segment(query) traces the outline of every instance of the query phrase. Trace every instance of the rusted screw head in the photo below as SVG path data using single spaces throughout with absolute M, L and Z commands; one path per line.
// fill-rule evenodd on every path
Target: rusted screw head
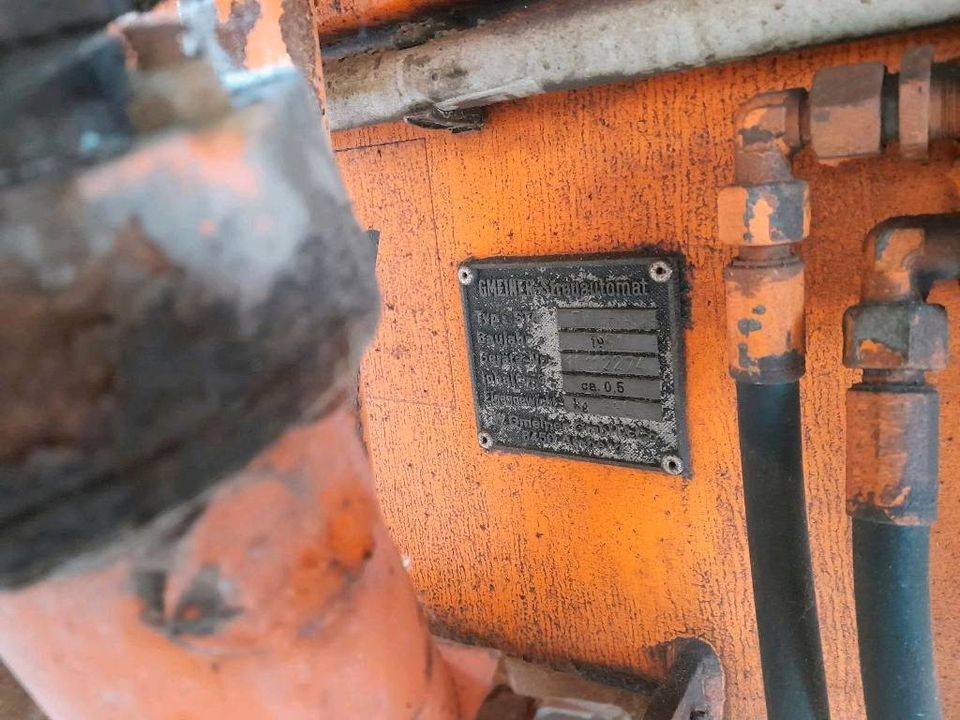
M 460 284 L 465 285 L 471 285 L 477 275 L 474 270 L 467 266 L 461 266 L 458 270 L 457 274 Z
M 197 53 L 189 39 L 189 34 L 185 27 L 178 21 L 166 18 L 154 18 L 150 16 L 134 16 L 132 20 L 120 22 L 119 28 L 135 57 L 137 69 L 141 71 L 152 71 L 174 67 L 194 57 Z
M 490 449 L 494 446 L 494 441 L 492 437 L 489 433 L 485 432 L 479 432 L 477 438 L 478 436 L 478 443 L 482 449 Z
M 860 369 L 933 371 L 945 369 L 947 362 L 947 314 L 942 306 L 923 303 L 878 303 L 858 305 L 848 309 L 844 316 L 844 364 L 848 367 Z
M 854 158 L 877 155 L 882 151 L 882 92 L 885 70 L 881 63 L 869 63 L 822 69 L 815 76 L 810 95 L 810 130 L 813 149 L 820 161 L 828 163 Z
M 231 110 L 230 97 L 217 71 L 201 52 L 201 43 L 195 34 L 174 20 L 145 14 L 120 23 L 120 29 L 134 59 L 134 70 L 130 75 L 132 94 L 128 106 L 128 114 L 134 127 L 143 132 L 149 132 L 179 124 L 205 124 L 225 115 Z

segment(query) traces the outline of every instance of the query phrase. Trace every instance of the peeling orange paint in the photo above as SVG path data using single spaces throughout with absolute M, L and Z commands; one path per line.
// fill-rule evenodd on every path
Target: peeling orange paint
M 378 340 L 365 359 L 361 380 L 365 431 L 384 512 L 428 608 L 440 627 L 532 657 L 625 667 L 657 677 L 665 663 L 652 649 L 680 633 L 693 633 L 714 643 L 727 671 L 730 718 L 761 718 L 765 715 L 743 514 L 735 404 L 727 363 L 722 269 L 732 252 L 717 235 L 714 189 L 729 182 L 733 172 L 733 111 L 761 88 L 808 86 L 817 67 L 872 60 L 897 67 L 905 47 L 933 42 L 941 59 L 960 56 L 960 32 L 954 27 L 828 46 L 610 86 L 537 97 L 492 107 L 484 131 L 454 136 L 390 125 L 335 134 L 341 166 L 362 226 L 380 230 L 378 272 L 386 305 Z M 551 458 L 481 451 L 477 444 L 456 268 L 465 257 L 549 255 L 625 251 L 648 242 L 683 254 L 689 263 L 691 328 L 684 334 L 693 477 L 686 485 L 650 472 Z M 845 394 L 855 374 L 841 366 L 841 315 L 860 295 L 862 240 L 871 227 L 892 215 L 956 211 L 960 170 L 949 148 L 940 147 L 927 163 L 906 163 L 896 154 L 825 169 L 806 151 L 795 160 L 796 174 L 810 183 L 812 223 L 802 251 L 807 267 L 808 374 L 801 380 L 811 543 L 832 718 L 863 720 L 844 480 Z M 937 658 L 945 717 L 960 717 L 960 685 L 952 669 L 960 665 L 960 608 L 955 601 L 954 576 L 960 557 L 960 483 L 944 482 L 938 524 L 933 527 L 933 587 Z M 960 363 L 953 363 L 937 380 L 943 399 L 942 477 L 960 476 L 960 449 L 945 430 L 960 423 Z M 960 317 L 960 289 L 943 285 L 931 301 L 947 305 L 951 317 Z M 951 355 L 960 358 L 960 333 L 951 334 Z M 738 317 L 759 319 L 747 301 Z

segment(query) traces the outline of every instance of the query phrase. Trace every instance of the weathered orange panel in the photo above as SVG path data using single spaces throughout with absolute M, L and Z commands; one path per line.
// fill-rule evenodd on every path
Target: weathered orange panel
M 444 307 L 440 300 L 444 281 L 439 262 L 431 193 L 414 191 L 429 171 L 423 143 L 418 143 L 414 153 L 409 153 L 395 145 L 344 151 L 338 157 L 342 169 L 352 174 L 376 199 L 364 209 L 363 221 L 378 229 L 402 218 L 404 243 L 386 242 L 380 245 L 377 255 L 377 265 L 382 275 L 388 274 L 392 281 L 381 284 L 382 304 L 378 340 L 365 354 L 361 382 L 367 398 L 453 406 L 452 369 L 448 360 L 449 350 L 444 321 Z M 389 164 L 396 169 L 387 175 L 364 173 L 371 162 Z M 424 376 L 423 357 L 437 357 L 443 360 L 432 365 L 429 377 Z M 422 331 L 410 332 L 410 317 L 416 317 Z M 393 378 L 389 384 L 377 383 L 375 378 Z
M 473 0 L 311 0 L 314 6 L 319 34 L 322 39 L 351 32 L 365 26 L 371 26 L 403 20 L 432 9 L 468 3 Z
M 366 435 L 385 515 L 438 626 L 527 656 L 634 668 L 659 676 L 665 671 L 657 645 L 683 634 L 700 635 L 716 646 L 727 670 L 730 717 L 752 720 L 764 715 L 738 456 L 734 399 L 725 350 L 723 268 L 732 252 L 717 240 L 716 189 L 733 181 L 732 117 L 738 105 L 758 91 L 808 84 L 819 67 L 863 61 L 883 61 L 895 68 L 905 47 L 932 41 L 941 59 L 960 55 L 960 26 L 810 50 L 621 85 L 535 98 L 494 107 L 483 132 L 454 136 L 391 126 L 342 133 L 334 137 L 360 221 L 381 231 L 379 276 L 389 306 L 376 351 L 396 353 L 388 362 L 368 357 L 362 379 Z M 456 268 L 467 257 L 616 251 L 653 242 L 684 253 L 692 267 L 692 328 L 685 334 L 693 480 L 555 458 L 485 453 L 477 446 Z M 801 251 L 807 264 L 808 373 L 802 382 L 808 498 L 814 570 L 834 720 L 863 719 L 857 656 L 848 517 L 844 509 L 844 392 L 855 376 L 841 367 L 843 309 L 857 302 L 862 238 L 875 223 L 890 216 L 958 210 L 960 172 L 943 150 L 927 164 L 906 163 L 894 154 L 828 169 L 804 152 L 796 173 L 811 183 L 812 233 Z M 960 556 L 960 454 L 954 432 L 960 422 L 960 341 L 954 333 L 952 368 L 934 379 L 942 393 L 941 511 L 934 538 L 934 609 L 945 717 L 960 717 L 960 614 L 952 578 Z M 960 318 L 960 293 L 943 287 L 932 298 Z

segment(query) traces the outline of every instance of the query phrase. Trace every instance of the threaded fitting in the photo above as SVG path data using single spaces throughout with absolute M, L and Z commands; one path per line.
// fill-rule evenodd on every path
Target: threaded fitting
M 931 91 L 930 139 L 960 139 L 960 62 L 934 66 Z

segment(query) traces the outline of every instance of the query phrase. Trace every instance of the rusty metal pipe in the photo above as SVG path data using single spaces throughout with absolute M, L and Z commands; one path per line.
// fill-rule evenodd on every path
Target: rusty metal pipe
M 446 111 L 481 106 L 558 90 L 613 82 L 831 41 L 941 22 L 960 16 L 954 0 L 874 0 L 868 5 L 820 0 L 778 0 L 687 2 L 680 0 L 555 0 L 527 4 L 523 9 L 496 17 L 473 29 L 447 33 L 416 47 L 370 51 L 325 62 L 331 128 L 337 130 L 393 120 L 432 109 Z
M 291 433 L 190 511 L 166 516 L 126 545 L 17 592 L 0 594 L 0 653 L 53 720 L 165 720 L 200 717 L 240 720 L 347 718 L 460 720 L 460 706 L 451 671 L 431 639 L 407 573 L 380 517 L 354 415 L 347 405 L 332 410 L 320 421 Z
M 718 197 L 719 237 L 740 250 L 726 270 L 727 331 L 731 373 L 738 382 L 738 410 L 741 417 L 741 459 L 746 487 L 749 491 L 758 444 L 767 439 L 761 433 L 746 433 L 743 418 L 754 410 L 745 401 L 744 384 L 775 386 L 798 381 L 804 371 L 804 308 L 803 263 L 792 251 L 809 233 L 810 215 L 807 184 L 792 175 L 791 157 L 805 145 L 811 145 L 820 162 L 831 163 L 880 153 L 884 144 L 899 140 L 905 157 L 925 158 L 931 140 L 957 136 L 956 97 L 960 97 L 957 64 L 934 64 L 932 48 L 917 48 L 905 53 L 899 75 L 889 74 L 881 64 L 868 64 L 824 69 L 817 73 L 811 90 L 797 89 L 759 94 L 742 105 L 735 118 L 734 163 L 736 184 L 722 189 Z M 864 279 L 864 303 L 856 312 L 862 334 L 849 336 L 860 355 L 877 359 L 876 369 L 896 371 L 879 378 L 872 374 L 864 380 L 886 383 L 885 388 L 918 381 L 919 366 L 887 367 L 903 354 L 927 353 L 930 363 L 946 356 L 938 337 L 910 330 L 935 329 L 946 322 L 934 307 L 910 301 L 936 280 L 953 274 L 959 263 L 954 252 L 955 220 L 929 218 L 918 228 L 881 227 L 868 239 L 867 253 L 877 255 Z M 762 657 L 769 716 L 799 711 L 801 717 L 827 716 L 826 702 L 816 703 L 817 693 L 824 692 L 819 641 L 795 649 L 806 656 L 811 674 L 809 709 L 779 709 L 783 697 L 767 674 L 775 672 L 776 657 Z M 762 652 L 765 644 L 766 602 L 777 606 L 776 594 L 790 592 L 790 583 L 771 584 L 767 578 L 753 578 Z M 806 588 L 814 602 L 808 550 L 804 562 L 793 563 L 803 578 L 793 578 L 793 585 Z M 929 396 L 909 394 L 896 396 L 919 420 Z M 769 566 L 760 555 L 776 552 L 770 544 L 750 541 L 753 570 Z M 747 497 L 748 530 L 752 535 L 766 519 L 750 511 L 755 504 Z M 817 638 L 815 611 L 793 620 L 814 625 L 814 631 L 797 636 Z M 797 456 L 797 482 L 802 482 L 798 448 L 783 448 L 784 458 Z M 896 313 L 877 312 L 878 302 L 898 300 Z M 799 422 L 799 408 L 783 403 L 779 410 Z M 793 512 L 802 519 L 804 510 L 801 484 Z M 906 328 L 907 338 L 884 345 L 883 339 Z M 850 397 L 873 402 L 881 393 L 858 393 Z M 925 230 L 931 238 L 925 252 L 916 252 Z M 916 496 L 919 504 L 925 496 L 921 491 Z
M 864 243 L 864 272 L 861 291 L 861 303 L 877 303 L 903 301 L 920 301 L 926 298 L 934 282 L 960 277 L 960 214 L 939 215 L 893 218 L 877 225 L 868 234 Z
M 846 311 L 844 318 L 844 364 L 863 371 L 863 380 L 850 389 L 847 396 L 847 512 L 852 516 L 855 587 L 862 678 L 869 720 L 887 720 L 908 717 L 941 718 L 934 664 L 929 598 L 929 533 L 937 514 L 938 472 L 939 396 L 925 380 L 925 372 L 944 369 L 947 359 L 947 318 L 943 307 L 925 303 L 934 282 L 960 278 L 960 214 L 895 218 L 877 225 L 864 241 L 864 272 L 860 303 Z
M 803 478 L 799 379 L 804 371 L 804 263 L 792 250 L 809 231 L 808 185 L 792 176 L 791 157 L 802 145 L 807 109 L 806 91 L 795 89 L 758 95 L 743 105 L 737 112 L 734 159 L 736 185 L 723 189 L 718 197 L 721 239 L 740 250 L 726 270 L 728 340 L 732 375 L 737 381 L 737 402 L 745 506 L 767 716 L 772 720 L 820 720 L 830 717 L 807 531 Z

